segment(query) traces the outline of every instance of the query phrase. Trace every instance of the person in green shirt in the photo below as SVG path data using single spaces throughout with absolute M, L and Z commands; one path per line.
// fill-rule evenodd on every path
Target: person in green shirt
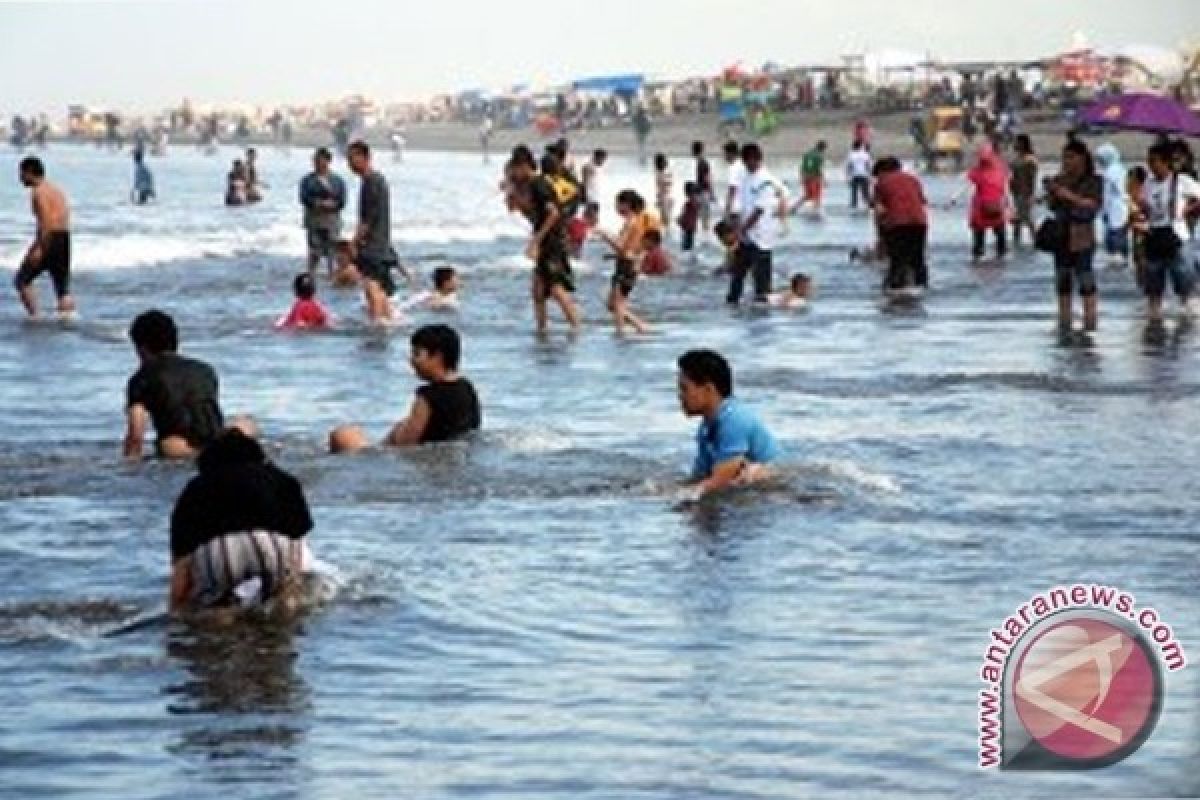
M 822 210 L 822 199 L 824 184 L 824 167 L 827 144 L 824 140 L 818 141 L 815 146 L 804 154 L 800 169 L 803 195 L 796 207 L 797 212 L 807 204 L 811 203 L 814 214 L 820 214 Z

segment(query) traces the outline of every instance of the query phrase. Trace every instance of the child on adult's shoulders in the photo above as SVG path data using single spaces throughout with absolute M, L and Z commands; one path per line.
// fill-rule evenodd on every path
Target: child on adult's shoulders
M 401 312 L 416 309 L 422 309 L 436 311 L 459 311 L 459 303 L 458 292 L 461 286 L 455 267 L 445 266 L 436 268 L 433 273 L 433 289 L 420 292 L 407 300 L 400 307 Z
M 462 345 L 458 333 L 447 325 L 425 325 L 412 334 L 410 360 L 413 371 L 424 383 L 418 388 L 407 416 L 395 424 L 383 442 L 384 446 L 401 447 L 457 439 L 479 429 L 482 423 L 480 404 L 474 388 L 470 381 L 458 373 Z M 343 424 L 330 433 L 329 442 L 331 451 L 335 454 L 360 450 L 370 446 L 370 441 L 361 427 Z
M 311 273 L 305 272 L 294 276 L 293 287 L 295 301 L 291 309 L 275 323 L 275 328 L 285 330 L 320 330 L 332 327 L 332 319 L 330 314 L 316 299 L 316 286 Z
M 598 203 L 588 202 L 582 214 L 571 219 L 567 225 L 567 233 L 570 255 L 574 258 L 579 258 L 589 235 L 598 225 L 600 208 Z

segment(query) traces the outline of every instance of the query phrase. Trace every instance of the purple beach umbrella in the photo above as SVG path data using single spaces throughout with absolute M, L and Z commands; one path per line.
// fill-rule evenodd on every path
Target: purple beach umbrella
M 1193 136 L 1200 136 L 1200 118 L 1185 106 L 1168 97 L 1143 93 L 1129 93 L 1097 100 L 1080 111 L 1077 120 L 1090 126 L 1114 129 Z

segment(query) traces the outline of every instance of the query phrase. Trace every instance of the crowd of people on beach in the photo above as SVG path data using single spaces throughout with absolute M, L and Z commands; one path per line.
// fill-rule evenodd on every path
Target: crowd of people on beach
M 636 189 L 607 187 L 603 149 L 577 169 L 566 139 L 549 144 L 539 158 L 524 144 L 513 149 L 500 177 L 505 206 L 528 221 L 533 313 L 537 333 L 547 332 L 550 300 L 573 332 L 581 327 L 572 262 L 590 241 L 605 249 L 614 266 L 605 303 L 617 333 L 649 331 L 650 324 L 629 302 L 641 276 L 668 273 L 674 268 L 666 243 L 678 227 L 680 252 L 689 259 L 710 231 L 724 253 L 728 305 L 740 304 L 748 277 L 755 306 L 804 309 L 813 290 L 810 275 L 795 273 L 782 293 L 774 291 L 775 253 L 794 215 L 823 215 L 827 143 L 818 141 L 799 164 L 799 198 L 767 168 L 759 144 L 728 142 L 721 148 L 726 172 L 720 192 L 702 142 L 692 144 L 692 177 L 683 184 L 684 203 L 675 216 L 673 174 L 665 154 L 654 156 L 654 208 Z M 149 430 L 155 431 L 155 453 L 162 458 L 196 459 L 198 473 L 180 497 L 171 520 L 171 608 L 253 604 L 280 593 L 312 560 L 303 541 L 313 524 L 299 482 L 266 459 L 252 418 L 226 417 L 219 403 L 217 375 L 210 365 L 179 353 L 179 333 L 170 315 L 154 309 L 138 315 L 128 331 L 140 365 L 127 384 L 124 457 L 140 460 Z M 1097 328 L 1098 304 L 1093 262 L 1100 247 L 1114 263 L 1132 259 L 1151 321 L 1159 319 L 1168 282 L 1186 311 L 1197 276 L 1187 248 L 1200 215 L 1200 189 L 1190 151 L 1182 141 L 1159 140 L 1148 150 L 1146 166 L 1125 167 L 1111 144 L 1092 150 L 1074 135 L 1063 145 L 1059 174 L 1041 179 L 1031 140 L 1019 135 L 1009 164 L 991 144 L 981 147 L 951 208 L 968 194 L 972 260 L 981 262 L 990 234 L 999 260 L 1028 233 L 1035 247 L 1052 255 L 1060 324 L 1071 327 L 1073 294 L 1082 296 L 1084 329 Z M 396 305 L 394 272 L 413 283 L 392 245 L 389 182 L 372 164 L 370 146 L 356 139 L 346 147 L 347 166 L 359 179 L 357 223 L 344 239 L 341 216 L 347 204 L 347 183 L 332 170 L 333 153 L 320 147 L 297 191 L 307 243 L 306 269 L 293 279 L 294 305 L 275 325 L 292 331 L 328 328 L 335 321 L 315 295 L 322 276 L 333 286 L 362 287 L 368 322 L 382 326 L 401 324 L 406 310 L 456 311 L 460 308 L 458 272 L 449 265 L 434 269 L 432 288 Z M 701 418 L 687 500 L 764 478 L 781 452 L 768 430 L 733 394 L 733 369 L 719 353 L 693 349 L 678 359 L 677 391 L 683 413 Z M 886 264 L 881 287 L 886 294 L 922 292 L 928 285 L 929 204 L 920 178 L 893 156 L 872 157 L 869 128 L 857 127 L 844 170 L 851 208 L 871 214 L 876 241 L 851 256 Z M 483 402 L 461 370 L 463 344 L 453 326 L 436 323 L 419 326 L 410 337 L 410 364 L 420 383 L 407 414 L 382 438 L 382 446 L 401 447 L 462 438 L 483 427 Z M 20 161 L 19 180 L 30 190 L 37 231 L 14 281 L 29 317 L 38 316 L 34 279 L 46 272 L 52 281 L 61 315 L 75 312 L 70 289 L 70 208 L 64 192 L 48 180 L 42 160 L 31 156 Z M 226 204 L 238 205 L 262 199 L 253 149 L 229 176 Z M 350 453 L 371 446 L 372 439 L 358 426 L 342 425 L 328 435 L 331 453 Z M 153 183 L 136 153 L 134 203 L 153 199 Z M 609 201 L 622 223 L 616 232 L 599 227 L 600 209 Z M 1094 235 L 1098 218 L 1103 227 L 1102 242 Z

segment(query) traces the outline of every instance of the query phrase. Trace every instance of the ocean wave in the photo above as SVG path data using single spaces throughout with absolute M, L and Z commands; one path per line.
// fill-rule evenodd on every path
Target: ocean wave
M 200 260 L 263 256 L 302 259 L 306 252 L 306 234 L 299 225 L 277 222 L 257 228 L 233 227 L 227 229 L 190 231 L 181 225 L 170 232 L 142 231 L 110 232 L 75 232 L 72 243 L 72 268 L 81 271 L 100 271 L 157 266 L 165 264 Z M 524 236 L 522 229 L 503 224 L 461 225 L 398 225 L 394 230 L 393 239 L 402 261 L 409 246 L 468 245 L 487 244 Z M 0 265 L 15 269 L 25 254 L 28 244 L 24 240 L 0 243 Z M 517 251 L 513 256 L 528 267 Z M 519 251 L 519 243 L 514 243 L 514 250 Z
M 866 489 L 886 494 L 902 494 L 902 486 L 892 477 L 885 474 L 872 472 L 850 461 L 830 461 L 813 464 L 815 470 L 832 478 L 845 481 Z

